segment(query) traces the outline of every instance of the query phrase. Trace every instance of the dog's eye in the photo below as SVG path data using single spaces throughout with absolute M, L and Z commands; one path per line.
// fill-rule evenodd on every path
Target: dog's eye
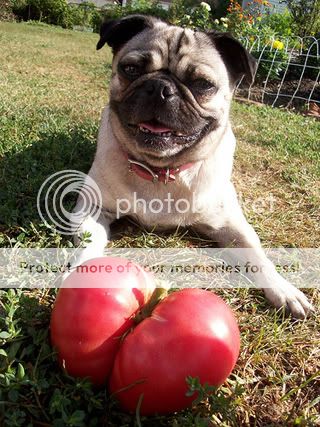
M 137 78 L 141 73 L 141 67 L 137 65 L 129 64 L 124 64 L 126 65 L 122 65 L 121 70 L 130 78 Z
M 192 87 L 193 89 L 200 92 L 211 91 L 215 89 L 215 85 L 211 82 L 205 79 L 198 79 L 194 81 L 193 80 Z

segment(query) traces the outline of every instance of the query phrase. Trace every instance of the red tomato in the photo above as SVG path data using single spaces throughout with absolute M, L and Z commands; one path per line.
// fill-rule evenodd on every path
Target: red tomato
M 148 299 L 154 288 L 153 278 L 140 267 L 125 259 L 119 258 L 105 257 L 93 259 L 83 264 L 80 269 L 73 272 L 63 283 L 63 287 L 59 292 L 53 310 L 51 320 L 51 339 L 53 346 L 57 348 L 59 363 L 66 368 L 68 374 L 78 377 L 89 377 L 95 385 L 101 385 L 106 382 L 111 370 L 120 342 L 120 338 L 133 324 L 132 316 Z
M 187 387 L 186 376 L 199 377 L 202 384 L 206 382 L 212 385 L 219 385 L 224 382 L 233 369 L 239 355 L 240 339 L 238 326 L 233 313 L 220 297 L 211 292 L 198 289 L 186 289 L 171 294 L 155 308 L 151 316 L 142 321 L 124 340 L 117 354 L 111 376 L 110 385 L 110 391 L 115 394 L 124 409 L 133 412 L 141 398 L 140 414 L 147 415 L 158 413 L 163 414 L 178 411 L 190 405 L 195 397 L 186 397 Z

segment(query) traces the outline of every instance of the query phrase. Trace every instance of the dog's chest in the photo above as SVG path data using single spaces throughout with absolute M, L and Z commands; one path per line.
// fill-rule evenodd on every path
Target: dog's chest
M 147 185 L 137 186 L 132 191 L 128 191 L 122 200 L 117 200 L 117 211 L 125 215 L 130 215 L 147 227 L 155 227 L 168 228 L 180 226 L 188 226 L 201 221 L 203 217 L 207 214 L 209 205 L 217 200 L 214 194 L 214 188 L 207 188 L 203 191 L 198 188 L 190 188 L 180 182 L 171 182 L 166 185 L 162 183 L 148 183 Z

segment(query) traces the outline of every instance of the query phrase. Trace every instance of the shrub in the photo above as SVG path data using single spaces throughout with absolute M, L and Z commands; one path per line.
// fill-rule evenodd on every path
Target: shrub
M 226 16 L 227 14 L 227 10 L 229 6 L 230 0 L 220 0 L 217 2 L 216 0 L 212 6 L 212 20 L 219 19 Z
M 82 4 L 76 5 L 71 4 L 68 6 L 69 10 L 69 15 L 70 23 L 74 26 L 90 27 L 94 28 L 96 25 L 96 20 L 97 15 L 100 19 L 100 13 L 97 10 L 95 5 L 91 2 L 83 2 Z M 101 19 L 98 20 L 100 24 Z
M 174 0 L 168 10 L 163 9 L 156 1 L 136 0 L 126 7 L 116 6 L 106 9 L 103 16 L 108 19 L 116 19 L 135 13 L 137 13 L 154 16 L 165 20 L 175 25 L 179 25 L 194 28 L 209 29 L 213 27 L 213 24 L 211 12 L 211 7 L 208 3 L 204 2 L 199 3 L 194 0 L 185 1 L 179 0 Z
M 227 10 L 227 15 L 219 20 L 215 20 L 215 23 L 220 25 L 227 24 L 223 26 L 237 37 L 243 37 L 258 36 L 263 39 L 267 40 L 271 37 L 288 37 L 298 35 L 292 14 L 287 9 L 282 13 L 271 13 L 272 5 L 266 0 L 253 0 L 246 5 L 248 6 L 244 9 L 239 2 L 239 0 L 230 0 Z M 260 13 L 263 7 L 264 12 Z M 320 0 L 315 0 L 316 2 L 320 2 Z
M 227 9 L 228 14 L 226 18 L 227 22 L 226 28 L 236 36 L 240 36 L 252 35 L 252 32 L 254 32 L 254 24 L 261 20 L 260 6 L 263 4 L 267 6 L 269 3 L 264 0 L 254 0 L 248 3 L 246 9 L 243 8 L 237 0 L 231 0 Z
M 276 25 L 276 20 L 269 19 L 270 14 L 261 15 L 261 6 L 267 11 L 272 5 L 266 0 L 253 0 L 247 4 L 248 7 L 244 9 L 237 0 L 230 0 L 227 10 L 227 16 L 214 20 L 215 27 L 219 29 L 226 30 L 232 33 L 236 38 L 255 38 L 258 36 L 263 40 L 267 41 L 273 38 L 277 35 L 280 24 Z M 280 17 L 277 21 L 281 21 Z M 282 22 L 283 28 L 285 26 Z
M 11 0 L 10 2 L 10 6 L 13 14 L 19 19 L 26 19 L 26 16 L 28 12 L 27 9 L 28 7 L 27 0 Z
M 67 5 L 66 0 L 12 0 L 12 8 L 13 12 L 19 19 L 26 20 L 36 20 L 45 22 L 51 24 L 59 25 L 63 27 L 67 28 L 71 26 L 68 3 Z
M 0 0 L 0 21 L 11 21 L 15 19 L 14 15 L 12 11 L 12 6 L 10 1 L 8 0 Z
M 320 0 L 284 0 L 292 16 L 298 34 L 302 37 L 309 35 L 314 35 L 320 31 Z
M 293 64 L 289 67 L 288 72 L 286 76 L 286 80 L 292 80 L 299 79 L 303 72 L 303 78 L 307 78 L 311 80 L 315 81 L 319 78 L 320 66 L 320 56 L 318 52 L 316 43 L 313 43 L 311 47 L 306 46 L 299 55 L 292 60 Z
M 284 37 L 288 37 L 293 35 L 294 22 L 291 14 L 287 10 L 282 13 L 268 13 L 263 16 L 261 22 L 261 26 L 267 26 L 273 30 L 274 30 L 275 34 Z
M 124 17 L 131 14 L 141 14 L 155 16 L 165 19 L 169 18 L 168 17 L 168 11 L 159 6 L 156 1 L 140 0 L 134 0 L 128 5 L 124 7 L 117 5 L 106 9 L 103 13 L 104 18 L 109 19 L 116 19 Z
M 315 54 L 317 52 L 313 52 L 303 51 L 298 60 L 301 64 L 306 66 L 303 76 L 304 78 L 308 78 L 312 80 L 316 81 L 317 78 L 319 78 L 320 65 L 320 56 Z
M 78 5 L 69 4 L 64 0 L 11 0 L 11 9 L 18 19 L 23 20 L 30 20 L 48 23 L 49 24 L 59 25 L 65 28 L 71 28 L 74 26 L 91 27 L 98 32 L 102 21 L 102 14 L 96 8 L 93 2 L 84 2 Z
M 94 32 L 99 33 L 101 25 L 104 19 L 103 15 L 104 14 L 96 9 L 95 10 L 92 14 L 91 19 L 91 26 Z
M 213 24 L 211 12 L 211 7 L 208 3 L 204 2 L 192 6 L 190 2 L 187 8 L 187 3 L 180 0 L 175 0 L 169 10 L 169 20 L 172 24 L 193 28 L 197 28 L 201 29 L 206 30 L 213 28 Z
M 265 80 L 267 78 L 273 80 L 279 80 L 283 75 L 288 63 L 289 55 L 284 49 L 283 42 L 276 40 L 270 43 L 270 47 L 267 47 L 261 50 L 254 50 L 250 53 L 257 59 L 261 59 L 259 65 L 256 76 L 256 80 L 259 81 Z

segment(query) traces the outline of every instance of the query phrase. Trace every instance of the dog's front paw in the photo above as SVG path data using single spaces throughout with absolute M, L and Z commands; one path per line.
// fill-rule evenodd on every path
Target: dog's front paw
M 275 285 L 274 287 L 266 288 L 265 287 L 264 292 L 268 300 L 277 308 L 285 307 L 286 311 L 291 314 L 294 318 L 301 319 L 305 318 L 311 311 L 315 311 L 312 305 L 308 300 L 307 297 L 298 289 L 294 286 L 284 280 Z

